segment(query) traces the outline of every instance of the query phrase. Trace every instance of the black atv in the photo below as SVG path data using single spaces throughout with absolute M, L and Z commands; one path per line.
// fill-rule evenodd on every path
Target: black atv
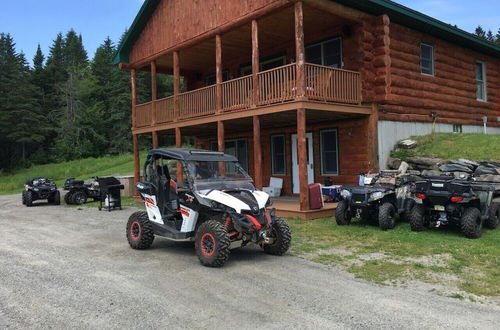
M 271 203 L 268 193 L 256 190 L 249 175 L 242 168 L 235 157 L 218 152 L 184 149 L 154 149 L 149 152 L 144 167 L 145 181 L 137 184 L 137 188 L 145 202 L 146 210 L 133 213 L 127 222 L 126 233 L 130 246 L 135 249 L 145 249 L 151 246 L 156 234 L 175 241 L 194 241 L 197 255 L 203 265 L 213 267 L 222 266 L 227 260 L 231 249 L 249 244 L 259 244 L 265 253 L 276 255 L 286 254 L 291 242 L 291 232 L 285 220 L 274 215 L 266 209 Z M 170 176 L 169 167 L 174 168 L 179 164 L 183 167 L 184 182 L 177 184 Z
M 436 227 L 452 224 L 458 225 L 466 238 L 479 238 L 482 233 L 483 224 L 487 227 L 493 229 L 497 227 L 500 221 L 500 182 L 486 182 L 474 181 L 473 178 L 461 179 L 450 176 L 440 176 L 438 177 L 425 177 L 415 182 L 415 195 L 417 203 L 410 212 L 410 225 L 412 231 L 422 231 L 429 227 L 433 221 Z
M 378 175 L 371 177 L 365 179 L 366 183 L 361 186 L 344 186 L 341 192 L 342 199 L 338 204 L 336 210 L 336 221 L 338 225 L 349 225 L 353 217 L 361 217 L 361 219 L 369 223 L 376 224 L 383 230 L 391 229 L 395 227 L 397 216 L 406 217 L 407 213 L 413 206 L 415 202 L 411 197 L 411 186 L 415 177 L 406 175 L 400 176 L 398 171 L 381 171 Z
M 99 186 L 98 177 L 94 177 L 90 182 L 85 182 L 82 180 L 77 180 L 74 178 L 68 178 L 63 185 L 63 189 L 69 191 L 65 194 L 64 199 L 65 203 L 69 205 L 73 204 L 76 205 L 80 205 L 86 203 L 88 198 L 91 198 L 95 201 L 99 201 L 101 196 L 101 192 Z
M 25 184 L 25 189 L 22 193 L 22 204 L 31 207 L 34 201 L 39 200 L 47 200 L 49 204 L 58 205 L 60 204 L 60 193 L 57 188 L 56 184 L 50 180 L 45 178 L 34 178 L 29 180 Z

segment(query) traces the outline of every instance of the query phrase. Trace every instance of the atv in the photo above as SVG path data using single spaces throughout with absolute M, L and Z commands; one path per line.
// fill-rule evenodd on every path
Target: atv
M 212 267 L 220 267 L 227 261 L 231 249 L 252 244 L 259 245 L 266 254 L 283 255 L 289 249 L 291 241 L 291 231 L 285 220 L 275 215 L 274 210 L 268 211 L 271 201 L 267 193 L 256 190 L 250 177 L 240 165 L 235 157 L 224 153 L 189 149 L 175 148 L 173 149 L 154 149 L 149 152 L 144 165 L 144 182 L 137 183 L 137 188 L 146 206 L 146 210 L 133 213 L 128 220 L 126 231 L 128 242 L 133 249 L 145 249 L 150 247 L 156 235 L 175 241 L 194 241 L 196 253 L 202 265 Z M 171 169 L 182 167 L 184 180 L 176 183 L 170 176 L 169 165 Z
M 491 229 L 496 228 L 500 221 L 500 182 L 485 182 L 475 181 L 472 177 L 465 179 L 456 178 L 452 176 L 440 176 L 436 177 L 425 177 L 415 182 L 415 195 L 417 203 L 410 212 L 409 220 L 412 231 L 422 231 L 430 227 L 432 221 L 436 227 L 452 224 L 459 226 L 465 237 L 474 239 L 481 237 L 483 225 Z
M 93 177 L 92 181 L 86 182 L 82 180 L 77 180 L 74 178 L 68 178 L 63 185 L 63 189 L 69 191 L 65 194 L 64 199 L 65 203 L 69 205 L 73 204 L 80 205 L 86 203 L 88 198 L 91 198 L 95 201 L 99 201 L 101 194 L 98 181 L 98 177 Z
M 28 207 L 32 206 L 34 201 L 39 200 L 47 199 L 49 204 L 58 205 L 60 204 L 60 193 L 57 189 L 57 185 L 50 180 L 45 178 L 35 178 L 28 180 L 25 184 L 25 189 L 22 193 L 22 204 Z
M 406 216 L 413 206 L 415 202 L 411 197 L 411 187 L 414 177 L 405 175 L 400 175 L 400 171 L 381 171 L 378 175 L 365 177 L 362 186 L 344 186 L 341 192 L 341 196 L 342 200 L 338 203 L 336 210 L 336 221 L 338 225 L 349 225 L 353 217 L 361 217 L 362 220 L 379 226 L 381 230 L 386 230 L 394 228 L 396 223 L 396 217 L 406 218 Z

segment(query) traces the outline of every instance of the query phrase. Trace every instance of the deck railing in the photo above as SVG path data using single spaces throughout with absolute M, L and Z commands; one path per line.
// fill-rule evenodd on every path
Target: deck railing
M 253 79 L 251 75 L 227 81 L 221 84 L 222 100 L 222 112 L 248 109 L 252 107 L 286 102 L 295 100 L 298 96 L 296 84 L 297 74 L 296 64 L 290 64 L 257 73 L 258 91 L 254 93 Z M 361 82 L 360 73 L 351 71 L 307 63 L 304 66 L 305 81 L 304 92 L 304 98 L 308 100 L 349 104 L 361 104 Z M 177 96 L 179 113 L 179 119 L 192 118 L 216 114 L 216 84 L 203 88 L 182 93 Z M 136 128 L 163 123 L 175 121 L 174 96 L 165 98 L 136 106 Z
M 251 74 L 243 77 L 227 81 L 222 83 L 222 109 L 223 111 L 247 109 L 251 107 L 253 102 L 252 97 L 253 83 Z

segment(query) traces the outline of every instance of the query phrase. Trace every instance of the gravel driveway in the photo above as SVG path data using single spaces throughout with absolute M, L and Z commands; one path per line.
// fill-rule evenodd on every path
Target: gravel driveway
M 246 248 L 233 251 L 227 264 L 221 269 L 203 268 L 195 257 L 193 243 L 172 243 L 158 237 L 150 250 L 138 251 L 130 249 L 125 238 L 125 223 L 133 208 L 108 213 L 92 208 L 76 208 L 42 205 L 29 208 L 22 205 L 20 196 L 0 196 L 0 329 L 21 328 L 91 328 L 95 329 L 114 328 L 146 329 L 171 327 L 175 328 L 286 329 L 316 329 L 320 328 L 349 329 L 393 329 L 410 328 L 497 329 L 500 322 L 500 307 L 443 297 L 423 290 L 380 286 L 353 278 L 350 274 L 291 256 L 277 257 L 265 255 L 256 248 Z

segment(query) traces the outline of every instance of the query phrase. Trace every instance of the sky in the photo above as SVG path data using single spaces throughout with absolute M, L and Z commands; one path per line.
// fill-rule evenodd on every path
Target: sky
M 0 33 L 11 33 L 16 43 L 16 50 L 24 52 L 30 61 L 33 57 L 39 43 L 43 52 L 47 56 L 51 44 L 59 32 L 65 33 L 72 28 L 78 33 L 82 34 L 84 45 L 91 59 L 96 49 L 108 35 L 116 43 L 127 27 L 130 27 L 144 0 L 0 0 Z M 486 30 L 491 29 L 495 34 L 500 27 L 500 0 L 397 0 L 397 2 L 428 15 L 471 32 L 480 24 Z

